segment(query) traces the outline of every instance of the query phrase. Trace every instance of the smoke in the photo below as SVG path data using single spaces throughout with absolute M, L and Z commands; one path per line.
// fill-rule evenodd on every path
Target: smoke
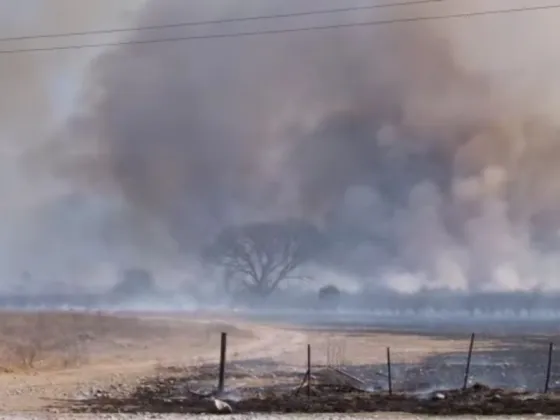
M 87 274 L 83 263 L 86 252 L 92 252 L 86 241 L 101 242 L 85 228 L 84 219 L 91 226 L 107 216 L 97 216 L 104 208 L 113 207 L 104 197 L 101 204 L 94 198 L 83 199 L 88 205 L 82 221 L 70 220 L 80 218 L 74 212 L 81 207 L 73 204 L 73 197 L 82 193 L 74 185 L 70 185 L 51 171 L 56 162 L 51 151 L 59 145 L 55 140 L 60 122 L 65 121 L 73 105 L 73 93 L 89 63 L 99 51 L 85 50 L 72 52 L 5 54 L 0 55 L 0 165 L 0 194 L 2 198 L 0 236 L 0 288 L 9 287 L 19 283 L 21 273 L 27 269 L 43 288 L 52 291 L 56 280 L 70 273 L 72 284 L 79 284 L 75 276 L 77 272 L 87 281 Z M 54 33 L 61 33 L 118 26 L 126 23 L 125 13 L 133 2 L 137 7 L 141 2 L 134 0 L 125 0 L 116 7 L 113 1 L 104 0 L 79 4 L 71 0 L 23 0 L 16 2 L 0 0 L 0 37 L 5 38 Z M 4 51 L 88 42 L 93 42 L 90 38 L 77 37 L 8 41 L 0 42 L 0 50 Z M 94 256 L 96 266 L 100 265 L 99 245 Z M 110 36 L 96 41 L 111 41 Z
M 413 24 L 377 26 L 288 34 L 128 46 L 110 50 L 95 60 L 82 98 L 84 106 L 68 121 L 66 139 L 87 145 L 85 154 L 56 156 L 58 172 L 95 191 L 121 198 L 145 220 L 155 220 L 183 251 L 193 251 L 223 226 L 233 223 L 288 217 L 305 217 L 330 231 L 339 244 L 330 259 L 332 267 L 366 281 L 408 291 L 429 287 L 509 290 L 558 287 L 560 213 L 558 111 L 559 94 L 552 40 L 558 32 L 554 11 Z M 130 41 L 159 37 L 273 29 L 500 8 L 530 6 L 529 1 L 459 2 L 449 1 L 426 6 L 328 16 L 266 21 L 152 32 L 138 31 L 125 38 Z M 181 20 L 212 19 L 302 10 L 302 3 L 281 0 L 192 2 L 150 0 L 137 16 L 138 26 Z M 317 8 L 337 7 L 332 1 L 323 1 Z

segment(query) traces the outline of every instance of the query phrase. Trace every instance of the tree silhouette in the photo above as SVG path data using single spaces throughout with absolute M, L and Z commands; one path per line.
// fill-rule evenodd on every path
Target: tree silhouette
M 297 269 L 317 255 L 324 245 L 324 238 L 315 227 L 305 222 L 291 220 L 286 222 L 264 223 L 256 223 L 225 228 L 204 252 L 205 260 L 225 269 L 226 287 L 231 290 L 232 282 L 238 282 L 244 289 L 260 296 L 268 296 L 284 281 L 291 279 L 306 279 L 297 275 Z

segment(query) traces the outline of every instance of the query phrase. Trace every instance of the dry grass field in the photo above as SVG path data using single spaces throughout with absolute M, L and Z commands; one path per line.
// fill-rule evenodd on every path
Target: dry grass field
M 228 361 L 232 366 L 228 380 L 229 387 L 265 385 L 276 375 L 271 366 L 293 369 L 295 382 L 299 382 L 299 375 L 305 372 L 307 343 L 311 344 L 314 366 L 334 364 L 358 367 L 384 365 L 386 356 L 385 349 L 389 345 L 393 350 L 396 363 L 421 363 L 436 354 L 464 354 L 467 343 L 466 337 L 460 337 L 407 333 L 306 330 L 292 326 L 264 324 L 239 319 L 208 315 L 146 314 L 116 314 L 57 312 L 34 313 L 0 312 L 0 412 L 45 412 L 56 406 L 58 411 L 64 411 L 64 402 L 92 398 L 100 390 L 133 390 L 146 379 L 156 376 L 162 377 L 180 372 L 201 372 L 200 368 L 218 362 L 220 333 L 228 332 Z M 477 342 L 477 349 L 490 351 L 499 344 L 491 339 L 482 339 Z M 245 366 L 252 374 L 235 377 L 234 366 Z M 215 377 L 213 372 L 207 379 L 215 384 Z
M 434 349 L 452 351 L 464 347 L 464 343 L 421 336 L 377 333 L 355 334 L 307 331 L 289 327 L 257 324 L 231 318 L 227 320 L 212 316 L 192 316 L 136 314 L 117 314 L 56 312 L 34 313 L 0 312 L 0 411 L 36 411 L 52 405 L 53 401 L 89 396 L 98 389 L 105 389 L 114 386 L 134 386 L 142 379 L 155 374 L 170 371 L 175 367 L 185 368 L 218 361 L 220 332 L 228 332 L 228 359 L 235 362 L 255 361 L 256 366 L 270 362 L 304 368 L 306 343 L 312 344 L 314 364 L 326 364 L 334 341 L 346 341 L 344 357 L 351 359 L 352 363 L 382 363 L 384 359 L 384 348 L 388 345 L 407 350 L 409 359 L 419 359 L 432 353 Z
M 49 405 L 53 400 L 73 397 L 82 393 L 86 395 L 93 390 L 123 383 L 133 384 L 140 378 L 151 374 L 160 366 L 197 364 L 209 359 L 214 359 L 221 331 L 228 331 L 233 349 L 259 341 L 250 329 L 243 329 L 215 320 L 189 320 L 176 318 L 76 313 L 67 312 L 29 313 L 1 312 L 0 319 L 0 410 L 36 410 Z

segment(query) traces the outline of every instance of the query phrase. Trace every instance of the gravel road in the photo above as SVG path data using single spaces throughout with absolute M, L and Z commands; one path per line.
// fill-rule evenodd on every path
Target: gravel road
M 343 415 L 330 414 L 320 415 L 295 415 L 291 414 L 283 415 L 231 415 L 227 416 L 203 415 L 162 415 L 156 414 L 134 415 L 72 415 L 70 414 L 62 415 L 51 413 L 43 414 L 0 414 L 0 420 L 183 420 L 191 418 L 195 420 L 277 420 L 355 420 L 359 419 L 418 420 L 439 419 L 444 420 L 463 419 L 461 420 L 498 419 L 505 419 L 501 417 L 457 416 L 452 417 L 430 416 L 418 416 L 394 413 Z M 508 416 L 508 419 L 533 419 L 537 416 Z

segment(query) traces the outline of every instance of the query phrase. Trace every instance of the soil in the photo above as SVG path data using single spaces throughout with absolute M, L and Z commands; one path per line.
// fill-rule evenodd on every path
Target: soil
M 313 386 L 308 396 L 306 389 L 287 393 L 268 392 L 264 395 L 254 396 L 239 400 L 223 398 L 232 408 L 234 413 L 355 413 L 378 412 L 402 412 L 416 414 L 443 415 L 518 415 L 535 414 L 560 415 L 560 398 L 555 395 L 542 395 L 498 389 L 492 389 L 482 385 L 477 384 L 465 390 L 447 391 L 438 391 L 424 398 L 402 394 L 375 393 L 361 392 L 345 387 L 323 386 Z M 94 398 L 74 403 L 71 410 L 78 413 L 182 413 L 186 414 L 209 413 L 218 413 L 211 396 L 195 393 L 182 386 L 180 378 L 169 378 L 165 380 L 160 379 L 143 384 L 128 396 L 119 398 L 103 393 Z M 177 393 L 178 388 L 183 392 Z

